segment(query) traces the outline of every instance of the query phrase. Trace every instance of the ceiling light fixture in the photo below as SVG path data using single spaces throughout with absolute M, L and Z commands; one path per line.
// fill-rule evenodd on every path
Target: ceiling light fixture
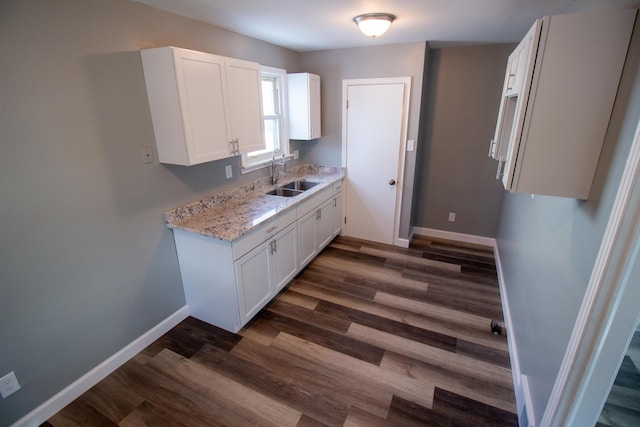
M 354 17 L 353 20 L 358 26 L 362 33 L 370 37 L 375 38 L 385 33 L 391 24 L 397 17 L 388 13 L 368 13 Z

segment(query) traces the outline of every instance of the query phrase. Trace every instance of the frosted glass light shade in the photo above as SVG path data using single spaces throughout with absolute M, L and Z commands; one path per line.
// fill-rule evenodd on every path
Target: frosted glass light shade
M 353 20 L 358 26 L 362 33 L 370 37 L 375 38 L 387 31 L 391 24 L 396 18 L 394 15 L 386 13 L 369 13 L 357 16 Z

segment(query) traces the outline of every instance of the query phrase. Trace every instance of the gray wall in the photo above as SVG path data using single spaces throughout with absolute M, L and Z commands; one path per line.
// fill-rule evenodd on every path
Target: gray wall
M 490 45 L 432 49 L 426 66 L 418 159 L 418 174 L 416 182 L 414 225 L 422 227 L 481 236 L 495 237 L 504 191 L 499 181 L 494 180 L 497 162 L 487 157 L 489 143 L 494 133 L 507 58 L 515 46 L 511 44 Z M 448 212 L 456 212 L 456 222 L 448 222 Z
M 417 140 L 418 134 L 423 72 L 426 42 L 376 46 L 364 48 L 342 49 L 301 53 L 301 70 L 319 74 L 321 78 L 322 102 L 322 138 L 314 141 L 294 142 L 291 146 L 297 148 L 313 163 L 335 165 L 342 165 L 342 80 L 349 79 L 395 77 L 412 77 L 412 85 L 407 139 Z M 405 173 L 400 231 L 400 237 L 408 238 L 410 231 L 410 219 L 412 207 L 412 198 L 415 169 L 415 152 L 406 152 L 405 163 Z
M 265 176 L 266 170 L 238 177 L 238 157 L 188 168 L 142 163 L 141 145 L 155 145 L 138 49 L 149 47 L 173 45 L 247 59 L 287 69 L 299 68 L 297 53 L 125 0 L 3 0 L 0 4 L 0 224 L 0 376 L 14 370 L 23 388 L 7 399 L 0 400 L 0 425 L 9 425 L 185 305 L 172 233 L 163 226 L 162 211 L 222 189 Z M 229 181 L 224 178 L 224 164 L 233 164 L 235 178 Z
M 636 27 L 614 109 L 589 199 L 584 201 L 555 197 L 509 194 L 505 197 L 497 239 L 512 320 L 512 335 L 517 343 L 522 373 L 528 376 L 536 421 L 540 420 L 546 406 L 579 311 L 601 242 L 640 115 L 640 32 Z

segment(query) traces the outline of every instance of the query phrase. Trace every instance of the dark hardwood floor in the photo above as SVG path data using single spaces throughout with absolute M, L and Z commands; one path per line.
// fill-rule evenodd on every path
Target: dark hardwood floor
M 597 427 L 636 427 L 640 425 L 640 331 L 636 331 L 628 348 L 618 372 L 611 390 L 600 415 Z
M 415 237 L 409 250 L 339 237 L 237 336 L 189 317 L 46 422 L 51 426 L 151 425 L 174 426 L 411 426 L 516 426 L 515 403 L 506 337 L 490 334 L 490 319 L 503 319 L 493 254 L 490 248 Z

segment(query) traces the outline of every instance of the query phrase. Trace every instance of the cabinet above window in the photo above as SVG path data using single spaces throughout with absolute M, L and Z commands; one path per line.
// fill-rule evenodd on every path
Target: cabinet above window
M 174 47 L 163 47 L 140 51 L 159 159 L 161 163 L 184 165 L 188 166 L 216 160 L 262 149 L 265 149 L 261 92 L 261 67 L 257 63 Z

